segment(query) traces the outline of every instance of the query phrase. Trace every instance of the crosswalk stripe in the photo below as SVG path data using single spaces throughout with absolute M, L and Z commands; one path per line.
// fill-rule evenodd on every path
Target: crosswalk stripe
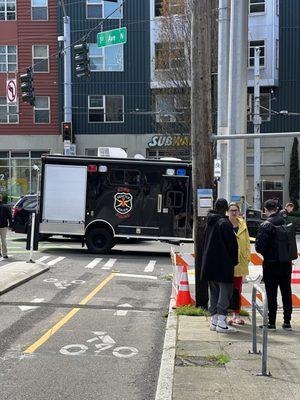
M 117 260 L 115 259 L 109 259 L 102 268 L 103 269 L 107 269 L 107 270 L 113 267 L 113 266 Z
M 156 260 L 150 260 L 147 266 L 145 267 L 144 272 L 152 272 L 154 271 L 155 263 L 156 265 Z
M 49 258 L 51 257 L 49 256 L 44 256 L 35 261 L 38 262 L 42 262 L 48 259 Z
M 85 268 L 89 269 L 93 269 L 96 265 L 97 266 L 98 263 L 102 261 L 102 258 L 95 258 L 95 259 L 85 266 Z
M 56 264 L 66 258 L 64 257 L 59 257 L 55 259 L 48 262 L 47 265 L 52 266 Z

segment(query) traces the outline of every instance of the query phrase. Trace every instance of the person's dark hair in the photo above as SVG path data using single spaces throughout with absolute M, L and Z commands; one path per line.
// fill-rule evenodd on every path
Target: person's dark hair
M 225 213 L 228 209 L 228 204 L 227 200 L 223 198 L 220 198 L 216 200 L 215 206 L 215 210 L 219 213 Z
M 265 200 L 264 207 L 265 208 L 269 211 L 277 211 L 278 205 L 274 200 L 270 199 L 266 201 Z

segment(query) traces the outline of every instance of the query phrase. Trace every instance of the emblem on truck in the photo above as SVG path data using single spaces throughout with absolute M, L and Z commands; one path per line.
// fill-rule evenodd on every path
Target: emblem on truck
M 121 192 L 114 194 L 114 207 L 116 211 L 120 214 L 124 215 L 130 212 L 132 208 L 132 195 L 129 193 Z

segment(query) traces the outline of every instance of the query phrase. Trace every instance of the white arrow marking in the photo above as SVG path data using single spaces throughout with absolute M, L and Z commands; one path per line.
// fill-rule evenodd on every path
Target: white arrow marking
M 108 270 L 112 268 L 114 264 L 117 260 L 115 259 L 110 259 L 105 263 L 104 267 L 101 268 L 107 270 Z
M 144 272 L 153 272 L 156 262 L 156 260 L 150 260 L 150 261 L 146 267 L 145 266 Z
M 47 265 L 52 266 L 56 264 L 66 258 L 64 257 L 59 257 L 47 263 Z
M 112 315 L 121 316 L 126 316 L 129 310 L 118 310 Z M 133 308 L 133 306 L 127 303 L 119 305 L 116 307 Z
M 18 306 L 21 310 L 22 311 L 27 311 L 27 310 L 39 308 L 39 306 Z M 36 298 L 32 300 L 31 303 L 40 303 L 44 301 L 44 298 Z
M 89 264 L 84 267 L 88 269 L 93 269 L 94 267 L 98 265 L 98 263 L 102 261 L 102 258 L 95 258 L 94 260 L 89 263 Z

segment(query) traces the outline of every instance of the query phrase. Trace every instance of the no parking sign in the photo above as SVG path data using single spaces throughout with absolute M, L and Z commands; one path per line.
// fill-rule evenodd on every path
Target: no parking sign
M 16 103 L 17 101 L 17 84 L 16 79 L 10 79 L 6 81 L 6 87 L 7 103 Z

